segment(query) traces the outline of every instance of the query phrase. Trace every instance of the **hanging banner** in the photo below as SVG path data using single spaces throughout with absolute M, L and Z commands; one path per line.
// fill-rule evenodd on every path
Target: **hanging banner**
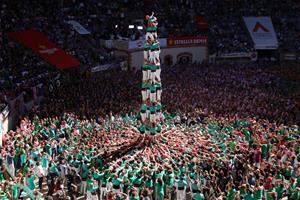
M 234 52 L 232 53 L 223 53 L 218 56 L 220 58 L 229 59 L 244 58 L 248 58 L 252 61 L 256 61 L 257 59 L 257 52 Z
M 71 68 L 80 65 L 80 63 L 76 58 L 71 55 L 68 54 L 60 48 L 55 44 L 49 41 L 48 38 L 41 33 L 37 31 L 33 30 L 27 30 L 29 31 L 12 32 L 8 33 L 9 36 L 23 45 L 30 49 L 44 59 L 50 63 L 58 68 L 63 69 Z
M 74 30 L 78 32 L 79 34 L 83 35 L 90 34 L 90 32 L 86 29 L 78 22 L 74 20 L 70 20 L 70 21 L 65 22 L 69 24 L 70 24 Z
M 277 49 L 278 47 L 278 42 L 276 34 L 270 17 L 243 17 L 245 23 L 251 37 L 254 43 L 255 49 L 261 49 L 259 50 L 268 49 Z
M 103 71 L 114 68 L 118 67 L 120 64 L 114 63 L 110 63 L 108 64 L 100 65 L 94 66 L 96 67 L 91 68 L 91 72 L 93 73 Z
M 173 47 L 190 46 L 207 46 L 208 38 L 206 37 L 200 36 L 197 36 L 193 37 L 176 37 L 168 38 L 167 41 L 167 46 L 169 47 Z

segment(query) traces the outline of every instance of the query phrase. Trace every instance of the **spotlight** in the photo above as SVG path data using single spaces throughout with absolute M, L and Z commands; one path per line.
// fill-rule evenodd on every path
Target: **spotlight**
M 118 28 L 118 25 L 115 25 L 115 28 Z
M 129 25 L 129 29 L 133 29 L 134 27 L 134 25 Z
M 138 31 L 139 30 L 143 30 L 143 26 L 137 26 Z

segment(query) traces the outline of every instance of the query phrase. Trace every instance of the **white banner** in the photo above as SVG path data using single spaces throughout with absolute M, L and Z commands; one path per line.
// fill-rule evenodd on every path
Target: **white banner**
M 142 49 L 144 46 L 145 41 L 143 38 L 142 40 L 138 40 L 130 41 L 128 43 L 128 49 Z M 159 38 L 158 40 L 160 44 L 160 47 L 166 47 L 167 45 L 167 39 L 165 38 Z
M 93 73 L 103 71 L 114 68 L 119 64 L 116 63 L 109 63 L 111 64 L 98 65 L 92 68 L 91 67 L 91 72 Z
M 90 32 L 86 29 L 79 23 L 77 21 L 72 20 L 65 22 L 69 24 L 73 27 L 74 30 L 78 32 L 78 33 L 83 35 L 88 34 L 90 34 Z
M 284 60 L 297 60 L 297 55 L 293 53 L 288 53 L 284 54 Z
M 256 61 L 257 59 L 257 52 L 236 52 L 232 53 L 224 53 L 220 55 L 219 54 L 219 58 L 231 59 L 236 58 L 250 58 L 251 61 Z
M 255 46 L 255 49 L 277 49 L 278 47 L 278 42 L 276 34 L 270 17 L 243 17 L 244 21 L 253 41 Z

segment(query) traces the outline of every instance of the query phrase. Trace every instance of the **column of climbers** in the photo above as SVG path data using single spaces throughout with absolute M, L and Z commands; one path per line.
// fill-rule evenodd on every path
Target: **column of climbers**
M 155 135 L 161 132 L 161 128 L 160 124 L 162 115 L 161 106 L 161 98 L 162 88 L 160 74 L 161 74 L 160 59 L 159 57 L 160 53 L 160 47 L 159 42 L 157 36 L 157 19 L 153 15 L 149 16 L 146 16 L 147 23 L 146 36 L 146 40 L 144 46 L 144 63 L 142 69 L 143 74 L 142 85 L 142 103 L 140 112 L 142 124 L 140 128 L 140 133 L 146 133 L 151 135 Z

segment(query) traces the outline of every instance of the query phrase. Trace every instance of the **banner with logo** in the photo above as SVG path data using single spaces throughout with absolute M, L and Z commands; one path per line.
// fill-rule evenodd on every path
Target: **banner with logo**
M 167 41 L 167 46 L 169 47 L 173 47 L 190 46 L 207 46 L 208 41 L 208 37 L 200 36 L 197 36 L 193 37 L 176 37 L 168 38 Z
M 244 21 L 255 46 L 255 49 L 277 49 L 278 47 L 278 42 L 276 34 L 270 17 L 243 17 Z
M 70 24 L 74 30 L 78 32 L 79 34 L 83 35 L 90 34 L 90 32 L 86 29 L 78 22 L 74 20 L 70 20 L 70 21 L 65 22 L 69 24 Z
M 218 56 L 220 58 L 228 59 L 243 58 L 248 58 L 252 61 L 256 61 L 257 59 L 257 52 L 234 52 L 232 53 L 224 53 Z
M 29 31 L 12 32 L 8 33 L 9 36 L 19 42 L 23 45 L 30 49 L 44 59 L 50 63 L 58 68 L 63 69 L 71 68 L 80 65 L 80 63 L 76 58 L 71 55 L 68 54 L 60 48 L 55 44 L 49 41 L 46 36 L 39 32 L 34 30 L 27 30 Z
M 143 40 L 139 40 L 129 41 L 128 44 L 128 49 L 143 49 L 145 41 L 143 38 Z M 159 38 L 160 47 L 166 47 L 167 45 L 167 39 L 165 38 Z

